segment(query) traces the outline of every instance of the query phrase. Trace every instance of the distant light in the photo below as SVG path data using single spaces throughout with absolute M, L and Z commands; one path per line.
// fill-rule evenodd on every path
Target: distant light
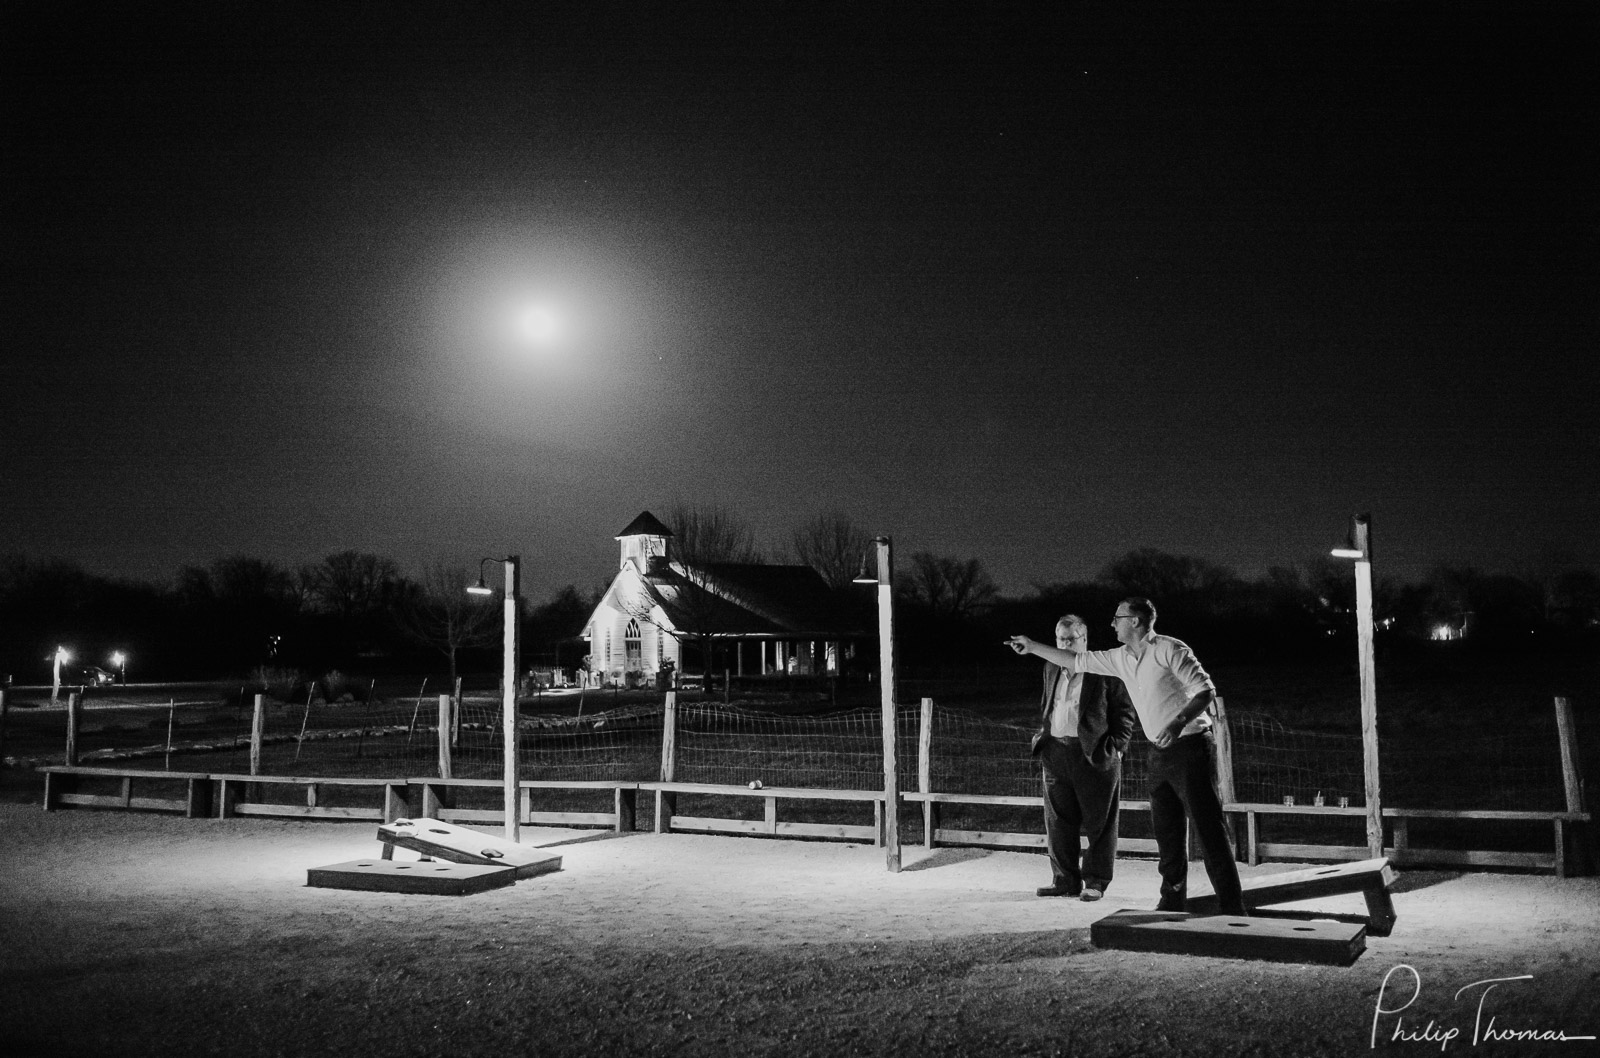
M 494 594 L 494 590 L 487 586 L 483 579 L 481 579 L 477 584 L 469 586 L 466 589 L 469 594 L 485 596 Z
M 517 314 L 515 325 L 517 334 L 524 343 L 532 346 L 545 347 L 554 344 L 561 336 L 560 320 L 556 313 L 548 307 L 535 305 L 524 308 Z
M 1334 548 L 1330 553 L 1333 557 L 1355 559 L 1360 559 L 1364 557 L 1364 552 L 1359 549 L 1343 548 Z
M 1440 624 L 1433 627 L 1431 631 L 1430 638 L 1435 641 L 1448 641 L 1460 638 L 1460 633 L 1449 624 Z
M 121 666 L 126 659 L 126 655 L 120 651 L 116 651 L 111 654 L 110 659 L 112 664 L 116 666 Z

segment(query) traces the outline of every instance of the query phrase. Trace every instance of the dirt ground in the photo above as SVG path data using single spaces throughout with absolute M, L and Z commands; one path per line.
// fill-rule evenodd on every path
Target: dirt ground
M 526 830 L 523 840 L 561 852 L 563 871 L 471 897 L 404 896 L 307 888 L 307 868 L 377 854 L 374 824 L 213 819 L 0 805 L 0 961 L 5 1050 L 8 1055 L 751 1055 L 1347 1055 L 1374 1049 L 1392 1054 L 1526 1054 L 1570 1056 L 1600 1052 L 1593 1041 L 1472 1041 L 1479 996 L 1495 1031 L 1600 1036 L 1600 880 L 1499 873 L 1406 872 L 1397 888 L 1398 927 L 1346 968 L 1097 950 L 1089 941 L 1090 922 L 1121 907 L 1152 908 L 1158 887 L 1153 862 L 1125 859 L 1103 903 L 1034 897 L 1049 871 L 1039 854 L 908 847 L 902 873 L 886 873 L 882 851 L 861 845 L 727 837 Z M 1321 911 L 1361 914 L 1359 896 L 1317 902 Z

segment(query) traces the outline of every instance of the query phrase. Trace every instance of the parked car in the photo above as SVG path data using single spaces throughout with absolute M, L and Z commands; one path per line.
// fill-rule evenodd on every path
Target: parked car
M 114 683 L 116 678 L 113 672 L 95 665 L 72 666 L 63 670 L 62 679 L 63 684 L 74 684 L 86 686 L 106 686 Z

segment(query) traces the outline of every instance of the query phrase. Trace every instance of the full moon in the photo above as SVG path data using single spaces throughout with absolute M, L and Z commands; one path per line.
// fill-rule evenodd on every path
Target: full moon
M 518 312 L 516 320 L 516 329 L 520 338 L 529 345 L 546 347 L 554 343 L 560 335 L 560 321 L 555 312 L 546 306 L 529 306 Z

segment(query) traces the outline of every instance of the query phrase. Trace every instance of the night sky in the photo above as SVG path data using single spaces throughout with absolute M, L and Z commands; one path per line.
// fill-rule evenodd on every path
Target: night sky
M 1521 573 L 1559 555 L 1600 566 L 1596 117 L 1599 24 L 1593 5 L 1360 2 L 1243 5 L 1008 5 L 261 3 L 4 4 L 5 349 L 0 368 L 0 551 L 75 559 L 98 574 L 155 579 L 238 552 L 297 566 L 347 548 L 381 553 L 415 573 L 429 559 L 522 553 L 529 594 L 600 581 L 616 566 L 615 533 L 643 509 L 716 502 L 747 517 L 770 546 L 811 515 L 837 509 L 901 548 L 982 559 L 1005 591 L 1084 577 L 1136 546 L 1201 556 L 1252 576 L 1342 544 L 1351 513 L 1372 511 L 1377 575 L 1415 580 L 1439 562 Z M 537 340 L 518 328 L 537 310 L 554 322 Z

